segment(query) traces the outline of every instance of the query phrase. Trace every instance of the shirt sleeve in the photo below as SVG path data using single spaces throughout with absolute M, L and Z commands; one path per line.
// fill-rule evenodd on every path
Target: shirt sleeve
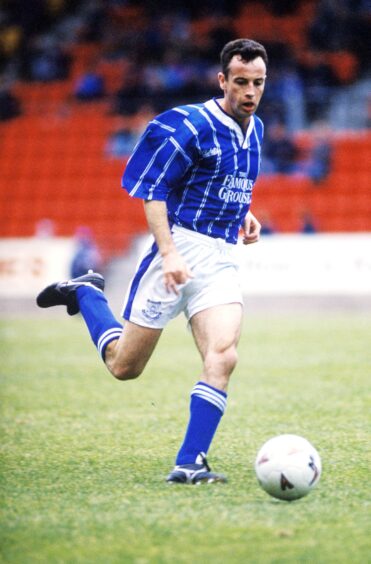
M 170 126 L 163 122 L 154 119 L 149 124 L 128 162 L 122 180 L 122 187 L 132 196 L 148 200 L 166 200 L 171 188 L 178 187 L 184 175 L 193 162 L 196 155 L 195 144 L 192 133 L 182 122 L 175 127 Z

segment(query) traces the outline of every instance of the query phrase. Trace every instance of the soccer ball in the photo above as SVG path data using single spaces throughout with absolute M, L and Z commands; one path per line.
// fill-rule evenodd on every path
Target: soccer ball
M 290 434 L 284 434 L 270 439 L 260 448 L 255 461 L 255 472 L 260 485 L 270 496 L 289 501 L 298 499 L 308 494 L 318 483 L 321 473 L 321 460 L 319 454 L 309 441 L 302 437 Z

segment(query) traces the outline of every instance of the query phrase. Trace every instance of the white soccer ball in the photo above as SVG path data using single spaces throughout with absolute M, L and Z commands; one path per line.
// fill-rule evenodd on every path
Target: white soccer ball
M 300 436 L 289 434 L 284 434 L 270 439 L 260 448 L 255 461 L 255 472 L 260 485 L 271 496 L 284 500 L 291 501 L 307 495 L 317 484 L 320 478 L 322 468 L 320 456 L 317 451 L 308 440 Z

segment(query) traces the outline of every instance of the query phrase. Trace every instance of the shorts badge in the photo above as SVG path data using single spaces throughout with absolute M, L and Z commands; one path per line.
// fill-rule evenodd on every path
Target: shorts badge
M 143 315 L 148 319 L 153 321 L 159 319 L 159 317 L 163 314 L 160 310 L 163 303 L 155 301 L 148 299 L 147 300 L 147 308 L 142 310 Z

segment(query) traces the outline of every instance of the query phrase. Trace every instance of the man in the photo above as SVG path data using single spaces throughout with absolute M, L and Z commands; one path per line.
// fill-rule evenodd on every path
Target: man
M 152 238 L 139 263 L 126 295 L 123 311 L 124 329 L 113 317 L 103 293 L 104 281 L 100 275 L 91 272 L 79 278 L 50 285 L 38 295 L 37 302 L 41 308 L 64 304 L 71 315 L 81 311 L 93 340 L 109 371 L 120 380 L 136 378 L 144 369 L 168 320 L 183 311 L 190 325 L 195 342 L 203 360 L 203 374 L 191 393 L 189 422 L 183 443 L 177 455 L 175 467 L 166 480 L 171 483 L 225 482 L 225 476 L 211 471 L 205 458 L 226 406 L 228 381 L 237 361 L 236 349 L 240 334 L 242 318 L 242 299 L 234 251 L 240 228 L 245 245 L 259 240 L 260 224 L 249 210 L 252 189 L 259 170 L 263 124 L 254 114 L 259 104 L 265 85 L 267 57 L 264 47 L 253 40 L 239 39 L 226 44 L 221 53 L 222 70 L 218 75 L 219 84 L 224 94 L 223 98 L 200 104 L 177 107 L 158 116 L 150 122 L 128 163 L 123 178 L 123 186 L 131 196 L 142 198 Z

